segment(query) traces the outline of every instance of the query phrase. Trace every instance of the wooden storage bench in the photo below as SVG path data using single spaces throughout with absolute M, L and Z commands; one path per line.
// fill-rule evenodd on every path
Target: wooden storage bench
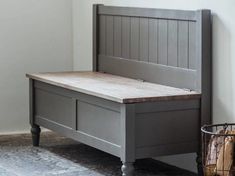
M 30 81 L 30 122 L 32 126 L 33 144 L 38 147 L 39 143 L 40 126 L 50 129 L 63 135 L 119 157 L 123 161 L 122 171 L 124 176 L 133 174 L 133 164 L 136 159 L 165 155 L 196 152 L 200 152 L 199 137 L 201 124 L 209 123 L 211 114 L 210 87 L 211 79 L 210 22 L 210 10 L 190 11 L 132 8 L 128 7 L 115 7 L 100 5 L 94 5 L 93 30 L 93 71 L 79 72 L 70 72 L 26 74 Z

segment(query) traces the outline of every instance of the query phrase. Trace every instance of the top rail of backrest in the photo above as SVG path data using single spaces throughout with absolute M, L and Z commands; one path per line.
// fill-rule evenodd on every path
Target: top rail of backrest
M 145 8 L 131 7 L 127 7 L 109 6 L 99 5 L 98 12 L 99 15 L 105 15 L 120 16 L 139 17 L 152 18 L 163 19 L 182 20 L 191 21 L 195 21 L 197 20 L 197 16 L 196 11 L 183 10 L 179 10 L 161 9 Z

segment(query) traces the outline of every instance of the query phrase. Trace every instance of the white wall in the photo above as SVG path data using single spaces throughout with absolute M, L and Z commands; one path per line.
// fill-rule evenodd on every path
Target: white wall
M 130 6 L 158 8 L 181 9 L 187 9 L 192 10 L 206 8 L 211 9 L 213 13 L 213 120 L 215 123 L 220 122 L 235 122 L 235 78 L 235 0 L 224 0 L 222 1 L 216 0 L 162 0 L 88 0 L 73 0 L 74 44 L 74 69 L 81 70 L 90 70 L 92 63 L 92 3 L 103 3 L 107 5 L 111 5 Z M 161 157 L 161 159 L 175 165 L 192 170 L 197 170 L 194 163 L 195 155 L 189 154 L 191 155 L 183 155 L 171 157 Z
M 35 72 L 54 71 L 71 70 L 73 62 L 72 43 L 72 0 L 0 0 L 0 133 L 9 133 L 20 132 L 29 130 L 28 119 L 28 81 L 25 77 L 25 73 Z

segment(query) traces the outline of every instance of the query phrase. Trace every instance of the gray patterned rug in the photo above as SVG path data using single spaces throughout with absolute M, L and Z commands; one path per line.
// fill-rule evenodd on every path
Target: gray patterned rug
M 120 176 L 121 173 L 120 169 L 121 165 L 120 159 L 118 158 L 93 148 L 76 142 L 72 140 L 62 137 L 50 132 L 51 133 L 42 133 L 40 147 L 31 147 L 31 135 L 0 136 L 0 176 Z M 151 159 L 146 159 L 144 160 L 138 160 L 135 164 L 136 172 L 136 176 L 194 176 L 195 174 L 162 163 Z

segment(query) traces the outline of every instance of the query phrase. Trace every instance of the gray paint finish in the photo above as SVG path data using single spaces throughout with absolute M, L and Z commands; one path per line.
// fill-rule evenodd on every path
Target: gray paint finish
M 196 26 L 197 21 L 186 21 L 157 18 L 135 17 L 125 16 L 103 15 L 97 16 L 100 20 L 99 26 L 100 32 L 100 49 L 99 54 L 109 56 L 119 57 L 127 59 L 132 59 L 152 63 L 166 65 L 183 68 L 190 69 L 196 69 L 195 65 L 196 37 Z
M 158 43 L 155 41 L 158 41 L 158 21 L 154 19 L 149 19 L 149 46 L 148 44 L 149 48 L 149 62 L 154 63 L 158 63 Z
M 29 79 L 29 121 L 32 126 L 33 126 L 34 122 L 34 81 L 33 79 Z
M 46 117 L 47 119 L 71 128 L 75 130 L 76 128 L 76 111 L 75 107 L 76 105 L 76 101 L 72 98 L 60 95 L 56 95 L 56 94 L 45 91 L 39 89 L 35 89 L 35 115 L 41 117 Z
M 198 123 L 199 109 L 191 109 L 189 110 L 178 110 L 166 111 L 147 113 L 136 114 L 136 147 L 138 148 L 147 147 L 151 147 L 161 145 L 169 145 L 178 143 L 183 143 L 197 141 L 198 137 L 198 129 L 199 125 Z M 184 128 L 182 128 L 182 122 L 184 122 Z M 187 150 L 187 147 L 184 148 Z
M 197 80 L 198 90 L 202 93 L 201 104 L 201 123 L 202 125 L 211 123 L 212 119 L 211 118 L 211 113 L 212 105 L 211 107 L 212 91 L 212 58 L 211 60 L 212 55 L 211 42 L 212 39 L 211 34 L 212 36 L 211 27 L 211 13 L 208 9 L 203 11 L 197 11 L 197 16 L 199 23 L 197 27 L 197 48 L 198 66 L 198 82 Z
M 189 100 L 167 101 L 131 104 L 122 104 L 116 103 L 80 93 L 44 83 L 36 81 L 34 85 L 35 93 L 35 105 L 36 111 L 34 118 L 36 124 L 53 130 L 66 136 L 114 155 L 120 157 L 124 164 L 129 162 L 133 162 L 137 159 L 162 155 L 159 146 L 170 147 L 167 145 L 177 146 L 181 146 L 178 148 L 171 147 L 162 154 L 173 154 L 185 152 L 194 152 L 197 148 L 197 128 L 199 128 L 198 120 L 200 105 L 199 100 Z M 182 122 L 189 124 L 188 129 L 192 131 L 182 138 L 182 136 L 187 129 L 182 128 Z M 71 128 L 70 124 L 75 124 L 76 127 Z M 173 133 L 175 133 L 173 138 L 168 137 Z M 69 116 L 74 113 L 77 116 Z M 74 103 L 76 106 L 73 110 Z M 167 139 L 163 136 L 167 135 Z M 190 143 L 190 148 L 187 147 Z M 161 134 L 166 134 L 162 136 Z
M 131 21 L 130 17 L 122 17 L 122 21 L 121 26 L 122 26 L 121 31 L 122 36 L 121 34 L 122 43 L 121 47 L 122 55 L 121 53 L 122 58 L 130 58 L 130 31 L 131 27 L 130 29 L 130 21 Z
M 158 62 L 156 63 L 163 65 L 167 65 L 168 62 L 167 61 L 168 57 L 167 54 L 168 48 L 167 50 L 168 45 L 168 41 L 167 40 L 168 36 L 167 33 L 168 29 L 167 22 L 166 20 L 159 19 L 158 22 L 158 41 L 157 39 L 158 45 Z
M 175 67 L 168 66 L 159 64 L 153 64 L 146 62 L 139 62 L 134 60 L 114 57 L 109 56 L 99 55 L 99 60 L 98 65 L 99 69 L 103 71 L 104 72 L 110 73 L 115 75 L 124 76 L 135 79 L 144 80 L 144 81 L 156 83 L 174 87 L 190 89 L 190 90 L 194 90 L 197 88 L 196 81 L 197 77 L 197 73 L 196 70 L 188 70 L 183 68 Z
M 196 18 L 195 11 L 180 10 L 164 9 L 158 9 L 144 8 L 126 7 L 121 7 L 109 6 L 99 5 L 98 14 L 109 15 L 118 15 L 125 16 L 138 17 L 157 18 L 163 18 L 181 20 L 187 20 L 185 21 L 192 20 L 192 21 L 196 20 Z
M 122 47 L 121 49 L 122 43 L 121 43 L 122 41 L 121 37 L 122 29 L 122 18 L 119 16 L 114 16 L 114 56 L 119 57 L 121 57 L 122 53 Z
M 34 85 L 35 95 L 35 113 L 34 118 L 37 124 L 54 130 L 69 137 L 73 138 L 93 146 L 99 145 L 99 149 L 106 151 L 107 146 L 121 146 L 121 153 L 118 152 L 118 148 L 108 152 L 121 157 L 124 162 L 135 160 L 135 148 L 139 148 L 141 146 L 156 146 L 160 144 L 167 144 L 176 143 L 176 141 L 183 143 L 188 141 L 181 137 L 185 130 L 181 127 L 182 121 L 183 121 L 193 125 L 188 127 L 195 130 L 188 134 L 191 138 L 192 142 L 196 140 L 198 124 L 197 123 L 200 104 L 198 99 L 194 100 L 163 101 L 157 102 L 130 104 L 120 104 L 76 92 L 36 81 Z M 179 138 L 168 138 L 169 143 L 160 140 L 160 136 L 156 136 L 156 127 L 158 127 L 160 123 L 165 123 L 158 128 L 160 134 L 165 133 L 166 127 L 169 124 L 178 124 L 173 129 L 170 125 L 172 131 L 169 131 L 179 136 Z M 106 145 L 98 144 L 96 143 L 106 143 Z M 176 132 L 173 130 L 177 128 Z M 171 123 L 173 119 L 174 123 Z
M 139 18 L 131 18 L 131 25 L 130 23 L 131 27 L 130 26 L 131 30 L 131 36 L 130 40 L 131 46 L 131 55 L 130 59 L 139 60 L 140 50 L 141 46 L 140 45 L 140 30 L 139 25 L 140 27 L 140 22 Z
M 176 47 L 178 44 L 178 22 L 174 20 L 169 20 L 168 23 L 168 52 L 167 50 L 168 54 L 167 65 L 175 67 L 179 66 L 178 65 L 178 47 Z
M 122 140 L 121 147 L 121 154 L 120 156 L 123 163 L 130 162 L 134 162 L 135 160 L 135 119 L 135 105 L 133 104 L 122 104 L 121 107 L 121 136 Z
M 137 159 L 156 156 L 200 151 L 199 142 L 200 125 L 211 122 L 211 23 L 209 10 L 190 11 L 116 7 L 98 5 L 94 5 L 93 10 L 93 70 L 139 79 L 180 88 L 185 88 L 198 91 L 203 95 L 201 99 L 162 101 L 128 104 L 118 103 L 82 93 L 30 79 L 30 122 L 37 137 L 40 131 L 35 129 L 39 125 L 51 129 L 66 136 L 111 154 L 119 157 L 123 163 L 122 169 L 123 175 L 129 176 L 133 174 L 133 163 Z
M 195 90 L 202 93 L 202 119 L 201 124 L 211 123 L 211 59 L 211 14 L 210 10 L 202 9 L 204 10 L 190 11 L 179 10 L 157 9 L 134 8 L 128 7 L 113 7 L 100 5 L 98 8 L 97 17 L 99 18 L 105 16 L 113 16 L 116 18 L 129 19 L 129 26 L 127 20 L 124 25 L 128 34 L 119 33 L 121 36 L 123 46 L 118 46 L 125 49 L 124 55 L 108 55 L 102 52 L 97 53 L 99 56 L 97 61 L 99 66 L 99 71 L 102 71 L 133 78 L 146 80 L 151 82 L 156 83 Z M 159 78 L 155 67 L 151 70 L 150 66 L 146 66 L 146 62 L 152 65 L 164 65 L 174 67 L 169 69 L 162 69 Z M 180 68 L 184 69 L 184 75 L 189 75 L 193 72 L 196 72 L 195 76 L 189 78 L 180 74 L 183 72 L 175 72 L 176 68 Z M 138 64 L 134 63 L 129 63 L 129 61 L 133 60 L 142 61 Z M 141 21 L 149 21 L 144 25 L 145 30 L 141 25 Z M 117 58 L 125 59 L 125 61 L 118 61 Z M 104 28 L 103 24 L 100 22 L 100 28 Z M 131 31 L 131 37 L 129 37 L 129 27 Z M 99 36 L 98 39 L 103 40 L 103 36 Z M 173 74 L 174 80 L 170 79 Z M 114 20 L 114 27 L 116 22 Z M 118 70 L 117 68 L 123 68 Z
M 77 131 L 79 131 L 90 135 L 99 138 L 117 145 L 120 145 L 120 132 L 121 134 L 120 127 L 120 112 L 116 112 L 108 109 L 102 108 L 96 105 L 87 103 L 86 102 L 78 101 L 77 106 Z
M 97 55 L 99 48 L 98 49 L 99 44 L 97 38 L 98 35 L 99 37 L 99 31 L 98 26 L 97 26 L 99 22 L 96 13 L 97 15 L 98 6 L 93 6 L 93 29 L 92 33 L 93 41 L 93 46 L 92 44 L 93 51 L 92 56 L 93 54 L 93 65 L 92 65 L 94 72 L 97 68 Z

